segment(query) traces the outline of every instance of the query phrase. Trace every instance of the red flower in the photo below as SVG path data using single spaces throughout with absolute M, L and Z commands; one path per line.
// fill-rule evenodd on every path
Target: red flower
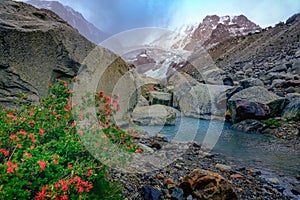
M 7 174 L 12 173 L 15 171 L 13 170 L 18 170 L 18 168 L 17 164 L 14 164 L 9 161 L 7 163 L 8 168 L 7 169 Z
M 62 191 L 67 191 L 68 189 L 68 185 L 65 183 L 63 183 L 62 186 Z
M 93 170 L 91 169 L 89 169 L 86 174 L 86 176 L 90 176 L 93 172 Z
M 68 168 L 71 169 L 72 169 L 72 164 L 68 163 Z
M 33 119 L 32 121 L 29 122 L 29 125 L 33 128 L 35 123 Z
M 68 200 L 68 196 L 67 195 L 63 195 L 61 198 L 61 200 Z
M 80 130 L 78 130 L 77 132 L 81 137 L 83 134 L 84 133 Z
M 135 153 L 141 153 L 142 151 L 143 150 L 139 147 L 140 148 L 136 149 Z
M 60 119 L 61 115 L 59 114 L 57 114 L 56 117 L 58 119 Z
M 111 101 L 111 97 L 110 96 L 106 96 L 106 102 L 110 102 Z
M 22 148 L 22 144 L 17 144 L 17 148 L 21 148 L 20 149 Z
M 44 191 L 40 192 L 39 191 L 36 199 L 45 199 L 46 195 Z
M 64 108 L 64 111 L 67 111 L 71 109 L 71 107 L 72 106 L 68 105 Z
M 60 188 L 60 183 L 55 183 L 54 186 L 56 189 Z
M 36 141 L 36 139 L 33 134 L 28 134 L 28 138 L 30 138 L 34 144 Z
M 4 149 L 0 149 L 0 153 L 1 151 L 6 158 L 9 154 L 9 151 Z
M 79 187 L 78 189 L 78 193 L 83 193 L 84 191 L 83 187 Z
M 47 163 L 44 161 L 38 161 L 39 167 L 40 165 L 41 170 L 44 170 L 46 166 Z
M 43 136 L 44 136 L 45 131 L 43 130 L 45 129 L 40 129 L 39 132 L 40 135 Z
M 12 117 L 10 118 L 14 117 L 14 114 L 13 113 L 9 113 L 8 115 L 7 113 L 7 117 Z
M 53 160 L 53 164 L 55 164 L 55 165 L 59 163 L 55 160 Z
M 24 138 L 25 138 L 27 134 L 26 131 L 22 130 L 18 131 L 22 134 L 23 134 Z
M 8 167 L 7 170 L 7 174 L 12 173 L 15 171 L 10 167 Z
M 32 107 L 30 110 L 30 116 L 34 116 L 34 109 Z
M 26 152 L 27 153 L 25 153 L 22 155 L 28 158 L 32 158 L 32 155 L 31 154 Z

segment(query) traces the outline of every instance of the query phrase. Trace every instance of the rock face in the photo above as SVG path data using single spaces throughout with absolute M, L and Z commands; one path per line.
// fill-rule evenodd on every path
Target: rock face
M 77 33 L 77 31 L 67 24 L 55 14 L 50 11 L 37 9 L 24 3 L 9 1 L 1 1 L 0 5 L 0 89 L 1 103 L 8 103 L 17 98 L 19 92 L 23 92 L 31 94 L 34 96 L 44 96 L 48 93 L 48 89 L 50 83 L 54 82 L 56 78 L 65 79 L 75 76 L 84 58 L 94 46 L 93 44 Z
M 98 71 L 100 75 L 94 80 L 87 83 L 86 88 L 80 89 L 84 92 L 87 92 L 89 88 L 94 87 L 94 91 L 104 90 L 108 95 L 120 93 L 120 105 L 124 111 L 118 115 L 121 115 L 134 108 L 138 100 L 139 95 L 138 86 L 138 75 L 132 70 L 132 66 L 128 64 L 118 56 L 110 51 L 101 47 L 97 47 L 82 36 L 73 28 L 51 11 L 43 9 L 38 9 L 25 3 L 9 1 L 0 1 L 0 103 L 9 106 L 11 102 L 17 99 L 19 91 L 29 94 L 32 98 L 37 99 L 38 97 L 47 95 L 49 91 L 49 84 L 54 83 L 56 78 L 63 79 L 68 79 L 73 77 L 79 75 L 78 71 L 82 65 L 80 74 L 87 71 L 87 78 L 93 76 L 95 71 Z
M 132 115 L 132 117 L 133 121 L 139 125 L 175 125 L 176 116 L 177 117 L 179 117 L 179 112 L 175 109 L 171 107 L 160 105 L 152 105 L 150 106 L 137 107 L 133 110 Z
M 230 98 L 228 102 L 228 106 L 232 122 L 235 123 L 243 120 L 244 119 L 261 119 L 276 115 L 282 111 L 284 104 L 285 99 L 280 97 L 270 92 L 264 88 L 259 86 L 254 86 L 256 87 L 251 87 L 243 90 L 235 94 Z
M 200 169 L 196 169 L 193 171 L 181 181 L 181 183 L 179 187 L 183 189 L 185 197 L 191 195 L 196 198 L 205 200 L 212 199 L 233 200 L 238 199 L 238 198 L 232 187 L 229 184 L 222 176 L 216 173 L 209 171 Z
M 96 44 L 98 44 L 108 37 L 108 35 L 94 26 L 94 25 L 89 22 L 78 12 L 72 9 L 71 7 L 62 5 L 62 4 L 57 1 L 32 0 L 25 2 L 32 5 L 38 8 L 42 8 L 51 10 L 67 22 L 73 27 L 77 29 L 82 35 L 92 42 Z

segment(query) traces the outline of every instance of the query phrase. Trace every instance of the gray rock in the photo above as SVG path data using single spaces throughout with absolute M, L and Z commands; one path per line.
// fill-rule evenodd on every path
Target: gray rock
M 172 97 L 173 96 L 169 93 L 154 91 L 150 91 L 149 94 L 149 99 L 150 105 L 159 104 L 161 105 L 172 106 L 172 101 L 171 103 Z
M 171 196 L 171 200 L 182 200 L 183 198 L 184 193 L 182 189 L 180 188 L 175 187 L 172 191 Z
M 149 103 L 146 98 L 141 95 L 138 101 L 137 106 L 149 106 Z
M 220 165 L 219 163 L 215 165 L 216 168 L 222 171 L 228 171 L 232 169 L 232 167 L 227 165 L 221 164 Z
M 152 105 L 150 106 L 137 107 L 133 110 L 132 114 L 132 118 L 134 122 L 140 125 L 175 125 L 175 121 L 178 116 L 179 116 L 179 112 L 175 109 L 171 107 L 160 105 Z
M 143 195 L 144 199 L 147 200 L 159 200 L 160 196 L 164 195 L 163 194 L 162 191 L 159 190 L 150 185 L 147 185 L 142 187 Z
M 226 109 L 226 105 L 218 104 L 219 97 L 222 92 L 229 88 L 228 87 L 215 85 L 203 84 L 198 83 L 193 86 L 187 83 L 185 83 L 175 86 L 173 96 L 173 105 L 178 107 L 181 111 L 184 116 L 189 117 L 208 119 L 213 115 L 216 116 L 224 116 Z
M 270 70 L 268 71 L 271 72 L 286 72 L 287 70 L 287 66 L 285 65 L 280 65 L 275 67 L 274 67 Z
M 294 98 L 294 100 L 289 103 L 284 109 L 282 115 L 282 117 L 289 120 L 293 120 L 297 121 L 300 120 L 300 97 L 296 98 Z
M 248 79 L 244 79 L 240 81 L 240 84 L 244 89 L 255 86 L 264 86 L 263 82 L 259 79 L 253 78 L 246 78 Z
M 261 133 L 262 129 L 263 131 L 264 125 L 262 123 L 257 120 L 249 119 L 242 121 L 238 123 L 232 125 L 232 128 L 236 129 L 240 131 L 251 133 Z
M 235 94 L 230 98 L 228 102 L 228 106 L 231 118 L 233 123 L 240 121 L 238 120 L 248 119 L 244 116 L 247 112 L 253 118 L 251 119 L 256 119 L 256 115 L 258 118 L 270 116 L 273 116 L 281 112 L 284 106 L 285 99 L 278 96 L 264 88 L 259 86 L 255 86 L 243 90 Z
M 266 178 L 267 182 L 272 183 L 270 184 L 278 185 L 280 183 L 278 179 L 276 178 L 267 178 L 267 180 Z

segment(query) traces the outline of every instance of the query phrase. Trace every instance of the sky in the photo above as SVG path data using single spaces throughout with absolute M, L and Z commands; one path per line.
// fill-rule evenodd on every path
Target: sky
M 182 24 L 200 23 L 205 16 L 216 14 L 220 16 L 229 15 L 238 15 L 243 14 L 249 18 L 250 20 L 264 28 L 265 27 L 272 26 L 281 21 L 285 21 L 294 14 L 300 12 L 300 0 L 59 0 L 63 5 L 68 5 L 78 12 L 82 13 L 85 18 L 100 29 L 108 33 L 113 34 L 136 28 L 149 27 L 175 28 L 184 25 Z

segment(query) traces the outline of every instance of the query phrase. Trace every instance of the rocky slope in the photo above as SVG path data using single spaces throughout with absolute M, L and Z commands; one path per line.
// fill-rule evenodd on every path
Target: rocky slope
M 233 76 L 234 80 L 240 80 L 249 77 L 257 78 L 261 79 L 266 86 L 270 87 L 277 92 L 281 96 L 286 93 L 299 91 L 297 88 L 299 87 L 300 61 L 300 32 L 299 28 L 300 24 L 300 13 L 288 19 L 286 23 L 277 24 L 274 28 L 269 27 L 263 30 L 262 32 L 233 38 L 226 41 L 209 50 L 210 54 L 215 61 L 217 66 Z M 290 87 L 294 87 L 289 90 L 286 89 Z M 280 88 L 284 88 L 284 90 L 280 90 Z M 280 80 L 286 81 L 284 83 Z
M 92 42 L 96 44 L 98 44 L 108 37 L 108 34 L 107 34 L 100 30 L 91 23 L 86 20 L 82 15 L 82 14 L 72 9 L 71 7 L 62 5 L 62 4 L 56 1 L 31 0 L 25 2 L 38 8 L 42 8 L 50 10 L 57 14 L 59 16 L 67 22 L 73 27 L 77 29 L 80 33 L 81 34 Z

